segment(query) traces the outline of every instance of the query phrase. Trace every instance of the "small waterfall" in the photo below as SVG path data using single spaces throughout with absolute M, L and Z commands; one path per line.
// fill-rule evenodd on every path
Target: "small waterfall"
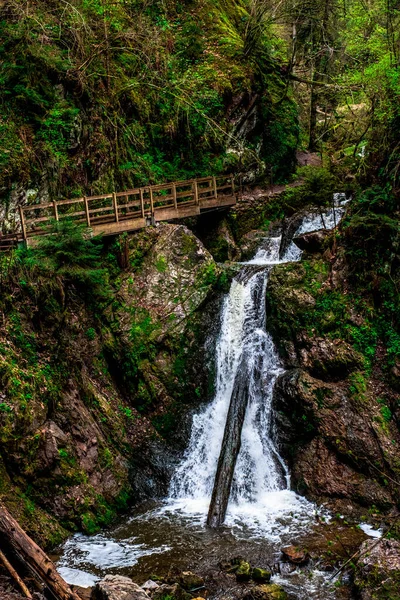
M 248 512 L 259 507 L 262 512 L 268 504 L 275 513 L 279 504 L 293 508 L 293 504 L 305 502 L 290 491 L 290 474 L 274 443 L 272 433 L 272 412 L 271 408 L 274 385 L 283 368 L 272 339 L 266 328 L 265 294 L 269 275 L 274 264 L 300 260 L 302 253 L 292 241 L 283 259 L 279 260 L 280 237 L 267 238 L 252 260 L 244 264 L 242 269 L 232 282 L 230 291 L 223 304 L 220 332 L 216 352 L 216 391 L 214 399 L 205 409 L 194 417 L 189 447 L 171 482 L 170 501 L 187 501 L 186 505 L 208 505 L 213 492 L 219 457 L 226 461 L 221 448 L 228 416 L 227 431 L 235 416 L 230 409 L 231 403 L 235 405 L 237 395 L 241 395 L 246 412 L 241 433 L 241 442 L 234 470 L 233 481 L 227 482 L 229 501 L 228 516 L 244 510 Z M 295 235 L 322 229 L 321 215 L 311 215 L 304 219 Z M 325 228 L 333 228 L 343 215 L 344 209 L 339 205 L 333 213 L 333 208 L 324 214 Z

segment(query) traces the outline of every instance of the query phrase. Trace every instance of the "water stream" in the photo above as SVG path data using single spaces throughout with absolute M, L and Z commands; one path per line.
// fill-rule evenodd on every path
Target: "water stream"
M 271 406 L 274 384 L 283 367 L 267 328 L 268 316 L 265 309 L 265 293 L 271 268 L 278 263 L 300 260 L 302 253 L 292 242 L 283 259 L 279 260 L 280 236 L 265 239 L 254 258 L 244 265 L 232 282 L 230 290 L 223 303 L 220 330 L 216 348 L 216 388 L 214 400 L 194 417 L 188 449 L 171 482 L 169 496 L 164 502 L 144 507 L 113 531 L 90 537 L 79 534 L 67 541 L 58 568 L 70 583 L 89 584 L 107 572 L 125 573 L 140 579 L 173 565 L 184 569 L 217 564 L 220 559 L 240 554 L 263 564 L 273 564 L 277 559 L 282 544 L 291 543 L 314 526 L 317 507 L 290 490 L 290 474 L 276 447 Z M 221 530 L 211 531 L 204 526 L 212 492 L 226 419 L 234 386 L 246 385 L 249 399 L 242 434 L 242 442 L 236 465 L 225 525 Z M 298 598 L 335 598 L 334 592 L 323 573 L 316 572 L 307 576 L 298 572 L 286 576 L 289 588 L 297 588 Z M 320 215 L 309 215 L 303 221 L 296 234 L 317 230 L 322 226 Z M 324 215 L 325 227 L 333 228 L 343 215 L 344 207 L 340 205 Z

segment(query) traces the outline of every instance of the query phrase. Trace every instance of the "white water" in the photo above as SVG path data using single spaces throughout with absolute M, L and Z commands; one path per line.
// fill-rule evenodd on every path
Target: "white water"
M 274 385 L 283 368 L 270 334 L 266 330 L 265 293 L 272 265 L 292 261 L 300 260 L 302 252 L 292 242 L 283 259 L 279 260 L 280 237 L 265 239 L 264 245 L 233 280 L 229 294 L 225 300 L 222 311 L 221 327 L 216 350 L 216 391 L 214 401 L 193 419 L 191 437 L 186 455 L 172 479 L 167 510 L 175 509 L 186 515 L 193 514 L 206 516 L 212 492 L 228 410 L 239 367 L 245 362 L 248 379 L 249 401 L 242 432 L 241 447 L 236 466 L 225 525 L 247 528 L 274 538 L 285 530 L 285 522 L 289 517 L 291 531 L 297 531 L 308 525 L 315 512 L 315 506 L 290 490 L 290 474 L 274 443 L 271 418 L 271 409 Z M 323 228 L 321 215 L 308 215 L 303 221 L 296 234 L 301 234 Z M 323 214 L 325 227 L 332 229 L 342 216 L 344 209 L 340 207 Z

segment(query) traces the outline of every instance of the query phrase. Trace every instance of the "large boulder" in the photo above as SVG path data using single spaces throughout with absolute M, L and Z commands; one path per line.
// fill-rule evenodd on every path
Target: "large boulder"
M 129 578 L 118 575 L 106 575 L 104 579 L 97 583 L 92 592 L 92 600 L 149 600 L 149 597 L 143 589 Z
M 188 228 L 183 225 L 161 224 L 152 234 L 154 238 L 139 270 L 136 268 L 135 273 L 127 277 L 123 283 L 121 290 L 127 305 L 137 305 L 139 298 L 140 306 L 150 312 L 154 321 L 160 323 L 163 334 L 170 329 L 174 329 L 201 305 L 207 297 L 211 288 L 218 276 L 219 270 L 212 256 L 201 242 Z M 128 320 L 127 325 L 132 324 Z
M 306 493 L 314 499 L 329 498 L 347 499 L 365 506 L 377 505 L 383 508 L 388 507 L 393 503 L 396 492 L 389 479 L 382 482 L 377 474 L 393 469 L 392 478 L 396 479 L 396 439 L 399 434 L 392 428 L 379 426 L 380 406 L 375 398 L 366 396 L 361 400 L 352 396 L 346 382 L 325 382 L 315 378 L 301 368 L 288 371 L 278 378 L 275 388 L 273 405 L 281 452 L 290 464 L 293 482 L 299 492 Z
M 331 234 L 331 232 L 326 230 L 318 230 L 320 231 L 311 232 L 294 237 L 293 241 L 297 247 L 306 252 L 310 254 L 323 252 L 325 249 L 327 240 Z
M 400 542 L 393 540 L 383 539 L 378 541 L 374 540 L 367 540 L 361 545 L 356 574 L 355 583 L 359 591 L 362 600 L 381 600 L 386 599 L 395 600 L 400 598 Z

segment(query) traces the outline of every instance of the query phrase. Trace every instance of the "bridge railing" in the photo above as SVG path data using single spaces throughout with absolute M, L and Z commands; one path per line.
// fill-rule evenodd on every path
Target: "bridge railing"
M 143 187 L 100 195 L 64 200 L 59 200 L 42 204 L 20 207 L 21 226 L 24 239 L 34 236 L 47 233 L 50 225 L 53 221 L 62 221 L 65 217 L 78 223 L 84 223 L 89 227 L 99 226 L 114 222 L 127 221 L 149 217 L 157 217 L 157 212 L 161 215 L 163 210 L 168 209 L 175 210 L 177 219 L 181 211 L 188 207 L 197 205 L 206 208 L 207 204 L 217 200 L 219 196 L 231 196 L 235 194 L 233 176 L 209 177 L 197 179 Z

